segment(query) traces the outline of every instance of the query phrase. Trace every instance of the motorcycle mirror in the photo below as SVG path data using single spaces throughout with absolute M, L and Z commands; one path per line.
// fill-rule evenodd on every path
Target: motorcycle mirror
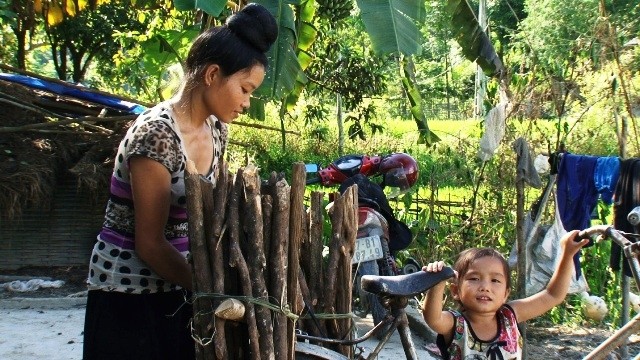
M 319 170 L 319 166 L 316 164 L 305 164 L 305 167 L 306 173 L 317 173 Z
M 320 167 L 316 164 L 305 164 L 306 178 L 306 184 L 310 184 L 319 183 L 321 182 L 321 178 L 318 173 L 320 169 Z

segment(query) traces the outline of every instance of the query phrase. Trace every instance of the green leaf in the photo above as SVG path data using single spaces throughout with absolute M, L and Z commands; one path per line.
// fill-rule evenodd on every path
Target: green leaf
M 141 45 L 144 53 L 144 65 L 146 70 L 151 74 L 156 74 L 165 70 L 168 64 L 179 62 L 185 58 L 191 45 L 192 40 L 198 35 L 199 31 L 198 27 L 194 26 L 183 31 L 169 30 L 164 30 L 160 31 L 151 39 L 145 42 Z
M 298 25 L 298 41 L 297 46 L 299 50 L 308 50 L 315 40 L 317 34 L 317 30 L 313 23 L 316 10 L 316 4 L 315 0 L 305 0 L 300 3 Z
M 294 47 L 297 42 L 293 12 L 291 7 L 283 1 L 275 0 L 261 0 L 256 2 L 266 7 L 274 16 L 279 26 L 279 34 L 275 44 L 271 48 L 268 53 L 269 63 L 269 69 L 262 84 L 256 91 L 256 96 L 263 97 L 270 99 L 281 99 L 294 89 L 298 76 L 302 73 L 302 69 L 299 63 Z
M 187 11 L 196 9 L 195 4 L 195 0 L 174 0 L 174 4 L 177 10 L 182 11 Z
M 304 72 L 314 59 L 314 56 L 308 50 L 315 41 L 317 36 L 317 30 L 313 23 L 316 10 L 316 4 L 315 0 L 304 0 L 299 3 L 297 25 L 298 25 L 297 58 L 301 70 L 297 75 L 294 87 L 287 96 L 284 102 L 287 111 L 293 110 L 298 101 L 300 95 L 307 84 L 308 80 Z
M 456 40 L 461 47 L 464 55 L 467 59 L 478 64 L 487 76 L 492 76 L 504 74 L 505 69 L 488 36 L 480 26 L 474 13 L 466 0 L 448 0 L 447 6 L 447 10 L 451 17 L 451 22 L 453 34 Z
M 247 113 L 251 118 L 256 119 L 261 121 L 265 121 L 264 120 L 266 116 L 265 107 L 265 103 L 263 100 L 256 98 L 251 97 L 250 102 L 250 106 Z
M 403 73 L 402 84 L 404 89 L 407 94 L 411 106 L 410 110 L 419 130 L 419 136 L 418 143 L 425 144 L 429 146 L 440 140 L 436 134 L 430 131 L 429 127 L 428 127 L 420 93 L 416 83 L 413 68 L 413 64 L 410 58 L 405 58 L 401 61 L 401 65 Z
M 368 34 L 370 36 L 373 48 L 378 54 L 391 53 L 401 53 L 405 55 L 419 54 L 421 38 L 419 29 L 417 24 L 424 22 L 425 16 L 425 10 L 424 1 L 414 0 L 356 0 Z
M 218 17 L 222 12 L 226 6 L 228 0 L 195 0 L 195 7 L 203 11 L 213 17 Z
M 174 0 L 174 3 L 177 10 L 184 11 L 196 10 L 199 9 L 203 11 L 213 17 L 218 17 L 224 9 L 227 3 L 227 0 Z

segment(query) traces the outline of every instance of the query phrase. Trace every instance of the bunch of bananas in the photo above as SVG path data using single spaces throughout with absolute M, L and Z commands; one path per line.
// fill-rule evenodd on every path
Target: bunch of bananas
M 349 16 L 354 7 L 353 0 L 317 0 L 317 15 L 332 22 L 341 20 Z

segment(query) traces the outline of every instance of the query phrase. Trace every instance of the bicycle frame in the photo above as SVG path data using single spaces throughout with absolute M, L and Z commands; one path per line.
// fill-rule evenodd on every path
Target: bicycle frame
M 348 345 L 346 346 L 356 345 L 365 341 L 382 331 L 382 336 L 376 347 L 366 358 L 368 360 L 377 358 L 384 345 L 388 342 L 394 331 L 398 330 L 407 360 L 416 360 L 418 359 L 410 333 L 407 316 L 404 309 L 408 302 L 406 298 L 396 298 L 395 301 L 400 303 L 404 303 L 404 307 L 398 304 L 391 305 L 391 311 L 383 320 L 362 336 L 354 339 L 333 339 L 311 336 L 303 334 L 296 334 L 297 338 L 311 341 L 337 345 Z
M 410 360 L 417 360 L 418 356 L 414 346 L 405 309 L 410 298 L 424 292 L 437 284 L 454 276 L 454 271 L 446 266 L 440 273 L 429 273 L 421 271 L 407 275 L 385 276 L 363 275 L 362 280 L 362 287 L 365 291 L 375 294 L 389 311 L 388 315 L 363 336 L 355 339 L 335 339 L 318 337 L 297 333 L 296 338 L 317 342 L 338 345 L 357 345 L 382 331 L 382 337 L 373 351 L 365 358 L 359 353 L 358 359 L 376 359 L 384 346 L 388 342 L 394 331 L 398 331 L 406 358 Z M 318 359 L 336 360 L 346 358 L 341 354 L 332 355 L 323 350 L 323 354 L 312 353 Z
M 640 235 L 621 232 L 609 225 L 600 225 L 591 227 L 580 232 L 577 238 L 582 239 L 597 235 L 603 235 L 609 238 L 622 248 L 625 256 L 629 263 L 637 287 L 640 291 L 640 242 L 632 242 L 624 236 L 640 238 Z M 610 338 L 603 342 L 586 356 L 584 360 L 598 360 L 603 359 L 615 349 L 622 345 L 629 336 L 640 330 L 640 314 L 639 313 L 621 328 L 616 331 Z

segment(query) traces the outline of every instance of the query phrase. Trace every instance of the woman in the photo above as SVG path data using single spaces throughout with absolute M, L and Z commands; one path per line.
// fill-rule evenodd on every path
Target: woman
M 277 37 L 277 25 L 272 15 L 263 6 L 251 4 L 229 18 L 224 25 L 209 29 L 195 40 L 186 59 L 184 81 L 176 96 L 142 113 L 129 130 L 120 144 L 115 162 L 104 223 L 91 255 L 88 283 L 89 287 L 84 330 L 84 359 L 194 359 L 194 343 L 190 335 L 189 321 L 193 311 L 186 301 L 192 287 L 191 268 L 186 259 L 189 247 L 184 180 L 184 170 L 187 159 L 194 162 L 199 173 L 214 183 L 217 167 L 225 150 L 227 138 L 227 126 L 249 106 L 251 93 L 263 82 L 267 65 L 266 52 Z

